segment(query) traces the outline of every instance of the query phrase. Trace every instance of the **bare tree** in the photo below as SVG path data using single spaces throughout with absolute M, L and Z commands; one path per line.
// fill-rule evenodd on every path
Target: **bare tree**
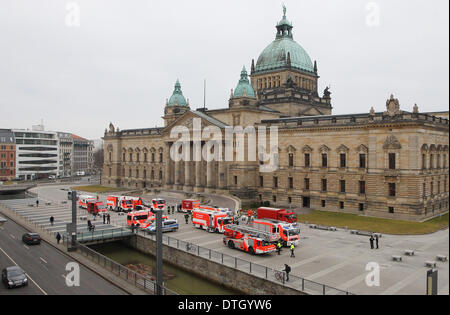
M 94 168 L 97 170 L 101 170 L 103 169 L 104 161 L 104 151 L 103 147 L 94 152 Z

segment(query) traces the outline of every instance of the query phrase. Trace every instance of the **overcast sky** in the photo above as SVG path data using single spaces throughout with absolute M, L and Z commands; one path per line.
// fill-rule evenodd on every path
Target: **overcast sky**
M 90 139 L 100 138 L 111 120 L 120 129 L 145 128 L 164 125 L 162 119 L 166 98 L 171 96 L 176 78 L 180 80 L 184 95 L 188 98 L 193 109 L 203 106 L 203 79 L 207 79 L 207 108 L 227 108 L 231 89 L 236 87 L 242 66 L 250 67 L 251 63 L 275 37 L 275 26 L 282 16 L 282 2 L 287 6 L 287 16 L 294 26 L 294 38 L 318 64 L 320 78 L 319 85 L 320 95 L 327 84 L 331 86 L 335 114 L 368 112 L 372 106 L 378 111 L 384 111 L 386 100 L 392 92 L 399 100 L 403 110 L 411 110 L 415 102 L 421 111 L 441 111 L 449 109 L 449 0 L 388 0 L 376 1 L 354 0 L 168 0 L 160 1 L 138 0 L 0 0 L 0 128 L 29 128 L 43 119 L 47 130 L 71 132 Z

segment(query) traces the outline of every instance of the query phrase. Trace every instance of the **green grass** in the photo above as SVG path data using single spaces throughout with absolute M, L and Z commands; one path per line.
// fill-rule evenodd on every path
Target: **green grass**
M 100 193 L 109 192 L 120 191 L 121 189 L 114 188 L 97 185 L 92 185 L 90 186 L 82 186 L 72 187 L 73 190 L 81 191 L 85 192 L 96 193 Z
M 340 228 L 346 227 L 350 229 L 377 232 L 385 234 L 398 235 L 418 235 L 429 234 L 447 228 L 449 225 L 449 215 L 448 213 L 439 218 L 439 217 L 422 223 L 378 218 L 367 217 L 350 214 L 337 213 L 333 212 L 315 211 L 310 214 L 298 215 L 298 220 L 301 222 L 306 222 L 314 224 L 329 226 Z

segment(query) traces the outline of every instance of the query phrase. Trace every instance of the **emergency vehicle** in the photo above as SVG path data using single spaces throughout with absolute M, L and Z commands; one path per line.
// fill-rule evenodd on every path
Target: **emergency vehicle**
M 292 245 L 298 246 L 299 240 L 300 229 L 298 228 L 296 224 L 292 224 L 284 222 L 272 220 L 253 220 L 251 226 L 256 229 L 259 230 L 271 233 L 278 239 L 276 240 L 281 240 L 283 246 L 288 247 Z
M 148 218 L 144 222 L 140 223 L 139 227 L 142 229 L 146 229 L 156 221 L 156 216 L 150 211 Z M 164 215 L 162 216 L 163 222 L 170 219 L 169 218 L 169 217 Z
M 225 228 L 223 243 L 231 249 L 239 249 L 253 255 L 269 254 L 270 253 L 276 251 L 276 246 L 272 242 L 272 237 L 271 233 L 266 232 L 247 226 L 236 225 L 232 224 L 233 225 L 227 225 Z
M 128 226 L 131 226 L 132 224 L 140 226 L 144 224 L 148 219 L 151 216 L 155 216 L 149 211 L 134 211 L 136 212 L 131 212 L 127 214 L 127 218 L 126 221 Z
M 87 206 L 88 202 L 95 202 L 96 200 L 97 199 L 93 196 L 87 195 L 80 195 L 78 198 L 78 204 L 80 208 L 87 209 Z
M 217 232 L 218 233 L 224 233 L 224 227 L 229 224 L 233 223 L 233 219 L 226 214 L 228 213 L 215 211 L 198 209 L 192 212 L 193 216 L 193 223 L 196 228 L 206 230 L 211 233 Z
M 185 213 L 189 213 L 196 209 L 199 209 L 200 207 L 200 202 L 199 200 L 187 199 L 188 200 L 183 200 L 181 206 L 181 212 Z
M 151 205 L 153 210 L 165 210 L 166 208 L 166 204 L 165 200 L 160 198 L 155 198 L 157 199 L 152 199 L 152 203 Z
M 264 207 L 259 207 L 256 214 L 257 219 L 269 219 L 291 223 L 297 222 L 297 218 L 296 214 L 292 211 L 283 209 Z
M 227 208 L 221 208 L 210 206 L 200 205 L 198 209 L 203 210 L 214 211 L 219 212 L 226 213 L 230 216 L 234 216 L 234 211 Z
M 107 196 L 107 205 L 108 209 L 113 211 L 120 212 L 129 212 L 135 209 L 135 204 L 136 204 L 140 201 L 135 201 L 136 197 L 118 196 Z
M 108 211 L 103 203 L 104 202 L 92 201 L 88 201 L 87 204 L 87 210 L 89 213 L 98 215 L 100 213 L 104 213 Z

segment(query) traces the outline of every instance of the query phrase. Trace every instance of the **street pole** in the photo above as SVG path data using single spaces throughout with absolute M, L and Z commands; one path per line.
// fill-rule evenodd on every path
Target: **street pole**
M 163 295 L 163 271 L 162 248 L 162 210 L 157 210 L 156 213 L 156 278 L 157 290 L 156 294 L 159 295 Z
M 67 231 L 71 238 L 71 245 L 68 249 L 68 251 L 75 251 L 76 249 L 77 235 L 77 193 L 76 191 L 72 191 L 72 196 L 71 194 L 72 200 L 72 223 L 67 225 Z

